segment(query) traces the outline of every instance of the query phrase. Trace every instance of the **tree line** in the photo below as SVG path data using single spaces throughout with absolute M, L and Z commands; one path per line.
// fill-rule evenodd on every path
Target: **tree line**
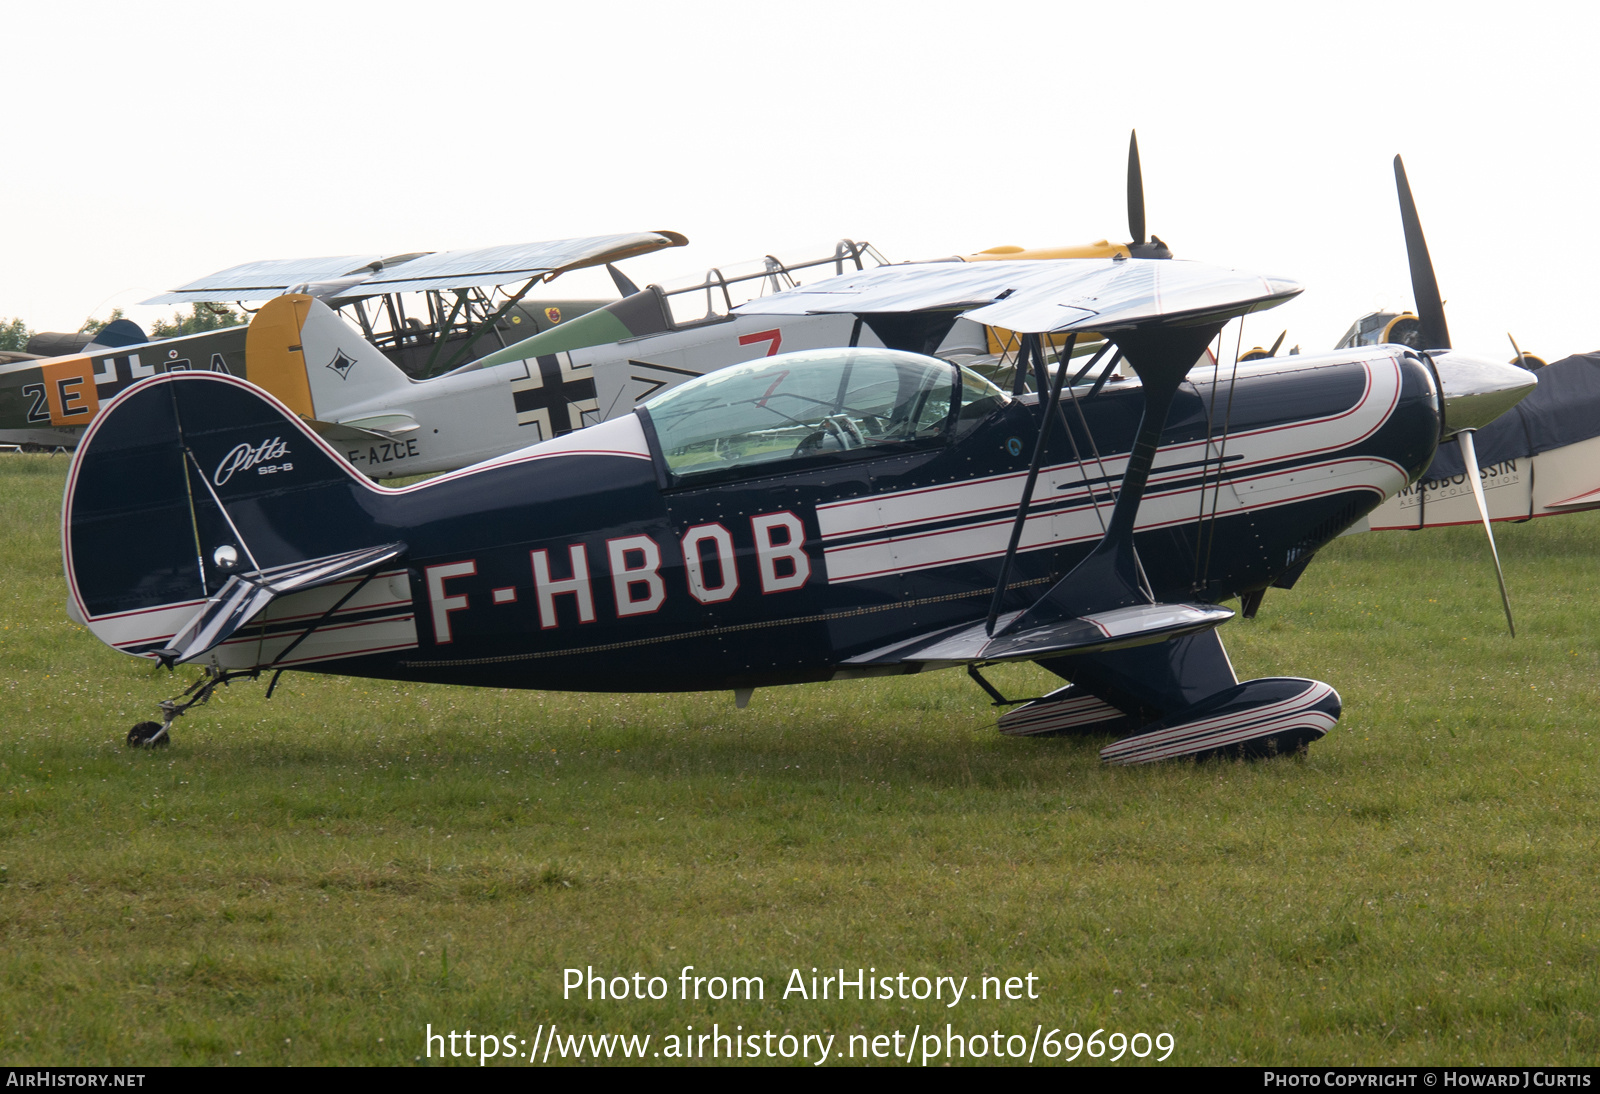
M 192 305 L 187 315 L 180 310 L 175 312 L 170 320 L 157 319 L 147 332 L 152 340 L 170 338 L 215 330 L 247 323 L 249 318 L 227 305 L 197 303 Z M 0 351 L 24 351 L 28 342 L 37 332 L 30 328 L 21 317 L 9 319 L 0 318 Z M 78 330 L 82 333 L 95 334 L 112 322 L 125 318 L 123 308 L 115 308 L 106 319 L 87 318 Z

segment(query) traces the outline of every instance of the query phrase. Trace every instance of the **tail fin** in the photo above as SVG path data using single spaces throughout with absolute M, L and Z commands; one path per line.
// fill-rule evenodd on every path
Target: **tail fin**
M 141 327 L 129 320 L 119 318 L 108 323 L 93 336 L 82 352 L 93 352 L 147 343 L 150 339 Z
M 272 394 L 303 419 L 334 423 L 350 418 L 350 411 L 376 398 L 406 390 L 412 381 L 358 332 L 320 301 L 306 294 L 285 294 L 269 300 L 252 320 L 247 334 L 247 378 Z
M 63 507 L 63 555 L 70 597 L 98 638 L 126 652 L 147 653 L 163 648 L 230 579 L 384 545 L 393 538 L 380 526 L 385 508 L 372 487 L 278 402 L 242 380 L 207 371 L 163 374 L 130 388 L 101 412 L 84 435 L 69 475 Z

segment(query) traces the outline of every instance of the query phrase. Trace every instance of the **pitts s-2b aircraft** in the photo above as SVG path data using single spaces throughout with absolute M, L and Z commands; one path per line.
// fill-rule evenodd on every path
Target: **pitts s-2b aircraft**
M 858 316 L 888 348 L 842 348 L 762 358 L 691 380 L 606 423 L 398 491 L 375 487 L 281 403 L 235 377 L 198 373 L 162 375 L 121 394 L 90 428 L 74 462 L 64 501 L 64 561 L 71 597 L 97 637 L 128 654 L 206 668 L 194 687 L 129 733 L 130 744 L 165 742 L 173 720 L 229 679 L 285 669 L 478 686 L 604 691 L 733 690 L 741 706 L 753 688 L 965 666 L 982 685 L 981 665 L 1034 660 L 1068 683 L 1002 717 L 1005 732 L 1117 732 L 1101 756 L 1116 764 L 1219 753 L 1288 753 L 1320 737 L 1337 721 L 1341 700 L 1327 683 L 1291 677 L 1237 681 L 1215 629 L 1234 614 L 1220 600 L 1294 580 L 1318 548 L 1427 467 L 1441 436 L 1485 423 L 1526 392 L 1530 373 L 1447 350 L 1425 355 L 1395 345 L 1246 365 L 1230 380 L 1186 375 L 1226 321 L 1296 295 L 1294 283 L 1194 263 L 1129 259 L 880 266 L 746 304 L 751 313 Z M 967 368 L 920 354 L 960 317 L 1022 333 L 1042 394 L 1011 395 Z M 1109 343 L 1083 370 L 1127 360 L 1141 382 L 1074 391 L 1070 343 L 1047 377 L 1041 339 L 1093 330 Z

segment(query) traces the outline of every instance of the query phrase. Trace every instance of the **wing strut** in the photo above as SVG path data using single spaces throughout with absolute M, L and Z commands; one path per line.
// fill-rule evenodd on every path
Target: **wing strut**
M 1006 552 L 1002 561 L 986 624 L 986 633 L 993 634 L 1007 588 L 1010 569 L 1018 549 L 1028 510 L 1047 446 L 1049 434 L 1057 413 L 1051 411 L 1053 406 L 1059 413 L 1059 399 L 1077 336 L 1074 332 L 1060 349 L 1055 376 L 1048 393 L 1048 403 L 1041 406 L 1041 418 L 1034 451 Z M 1043 363 L 1039 334 L 1022 334 L 1022 354 L 1030 357 L 1033 365 L 1042 375 Z M 1019 373 L 1023 370 L 1019 360 Z
M 448 360 L 442 371 L 447 372 L 456 367 L 470 354 L 470 348 L 483 333 L 493 331 L 498 323 L 530 290 L 533 286 L 541 281 L 541 277 L 535 275 L 514 294 L 508 296 L 500 308 L 487 317 L 475 332 L 469 328 L 466 341 Z M 442 331 L 440 337 L 445 336 Z
M 1140 379 L 1145 408 L 1106 532 L 1091 553 L 1032 606 L 1007 624 L 1001 633 L 1007 635 L 1095 613 L 1151 603 L 1133 541 L 1135 522 L 1173 398 L 1191 366 L 1226 322 L 1212 319 L 1189 326 L 1139 325 L 1112 335 Z M 1020 535 L 1020 522 L 1013 530 L 1013 548 Z
M 424 369 L 424 375 L 430 376 L 434 375 L 434 367 L 447 342 L 449 334 L 458 315 L 467 302 L 471 289 L 457 289 L 456 299 L 448 315 L 438 330 L 433 350 Z M 468 325 L 468 336 L 472 336 L 470 321 Z

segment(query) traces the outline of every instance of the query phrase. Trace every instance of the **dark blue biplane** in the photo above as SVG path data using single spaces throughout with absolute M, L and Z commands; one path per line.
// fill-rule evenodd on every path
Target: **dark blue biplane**
M 1454 352 L 1387 345 L 1220 368 L 1195 364 L 1226 322 L 1296 295 L 1294 283 L 1185 262 L 1135 259 L 884 266 L 755 301 L 745 308 L 773 314 L 853 313 L 891 349 L 848 348 L 775 356 L 714 372 L 660 395 L 633 414 L 398 491 L 374 486 L 275 399 L 241 380 L 214 373 L 163 374 L 127 390 L 100 414 L 82 442 L 67 486 L 63 539 L 70 598 L 97 637 L 128 654 L 205 668 L 194 688 L 129 734 L 130 743 L 164 743 L 172 720 L 226 679 L 286 669 L 473 686 L 602 691 L 733 690 L 742 704 L 753 688 L 961 667 L 1003 703 L 979 671 L 985 664 L 1032 660 L 1063 679 L 1063 687 L 1004 715 L 1003 731 L 1114 733 L 1102 757 L 1122 764 L 1189 755 L 1289 753 L 1324 735 L 1340 715 L 1333 687 L 1301 677 L 1237 681 L 1216 631 L 1235 596 L 1251 611 L 1269 586 L 1291 586 L 1319 548 L 1426 469 L 1441 438 L 1484 424 L 1529 389 L 1529 372 Z M 1024 334 L 1019 383 L 1005 391 L 972 370 L 927 355 L 959 315 Z M 1044 337 L 1093 331 L 1107 342 L 1074 376 L 1069 344 L 1050 370 Z M 1139 380 L 1106 382 L 1119 357 Z

